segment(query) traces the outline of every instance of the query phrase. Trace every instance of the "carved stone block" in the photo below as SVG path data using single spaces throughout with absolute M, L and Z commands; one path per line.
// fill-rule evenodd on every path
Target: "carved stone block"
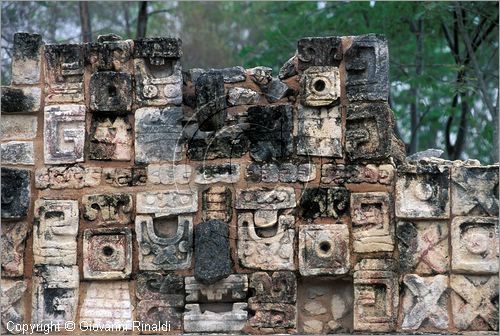
M 451 228 L 452 263 L 451 264 L 452 270 L 456 272 L 475 273 L 489 273 L 494 274 L 498 273 L 499 251 L 498 222 L 498 218 L 486 217 L 455 217 L 452 221 Z
M 135 159 L 136 163 L 145 163 L 163 161 L 175 161 L 180 160 L 183 146 L 182 126 L 181 122 L 183 117 L 182 109 L 178 107 L 167 107 L 162 109 L 158 108 L 141 108 L 136 110 L 135 115 Z
M 83 75 L 84 71 L 83 50 L 82 45 L 76 44 L 63 44 L 59 45 L 53 44 L 45 45 L 45 61 L 46 69 L 45 73 L 46 89 L 46 103 L 79 103 L 84 101 L 84 94 Z
M 237 183 L 240 178 L 240 166 L 237 164 L 222 164 L 220 165 L 202 165 L 197 167 L 195 177 L 195 182 L 199 184 L 208 184 L 221 182 L 224 183 Z
M 333 36 L 331 37 L 309 37 L 303 38 L 298 41 L 298 69 L 301 71 L 313 66 L 338 66 L 342 58 L 342 46 L 340 37 Z
M 132 82 L 131 75 L 119 72 L 108 71 L 106 72 L 101 72 L 93 73 L 90 79 L 90 107 L 92 111 L 107 112 L 117 113 L 121 114 L 131 110 L 132 100 Z
M 451 275 L 450 286 L 452 290 L 451 295 L 451 302 L 454 326 L 460 330 L 473 330 L 477 331 L 484 330 L 498 330 L 499 326 L 498 299 L 499 295 L 498 284 L 498 276 Z
M 267 182 L 274 183 L 279 181 L 279 169 L 278 165 L 270 163 L 266 164 L 263 164 L 261 167 L 262 178 L 262 182 L 269 183 Z
M 377 160 L 386 158 L 390 155 L 393 118 L 392 112 L 386 103 L 362 103 L 358 104 L 350 104 L 347 110 L 345 137 L 346 135 L 346 152 L 349 159 L 354 160 Z
M 313 181 L 316 177 L 316 166 L 312 163 L 308 163 L 306 164 L 301 164 L 297 166 L 297 177 L 298 181 L 303 182 L 308 182 Z
M 85 128 L 85 114 L 86 110 L 84 105 L 55 105 L 45 107 L 44 142 L 44 155 L 46 164 L 53 164 L 83 162 L 84 158 Z
M 452 214 L 457 215 L 488 216 L 498 216 L 499 212 L 499 168 L 497 164 L 493 166 L 473 167 L 460 166 L 452 168 L 451 180 L 452 180 L 451 192 L 453 200 L 452 209 Z
M 349 272 L 350 266 L 349 239 L 349 230 L 347 225 L 343 224 L 324 224 L 320 225 L 302 225 L 299 229 L 299 266 L 300 274 L 304 276 L 326 274 L 345 274 Z
M 24 257 L 28 227 L 28 223 L 24 222 L 3 222 L 1 226 L 2 236 L 1 253 L 2 257 L 1 262 L 1 269 L 2 277 L 21 277 L 24 273 Z
M 85 279 L 103 279 L 107 280 L 114 279 L 124 279 L 130 277 L 132 266 L 132 234 L 130 228 L 104 228 L 102 229 L 85 229 L 83 237 L 83 275 Z
M 401 303 L 402 307 L 402 317 L 401 328 L 404 330 L 417 330 L 425 327 L 446 330 L 448 327 L 449 321 L 447 305 L 448 295 L 446 290 L 448 286 L 448 277 L 444 275 L 438 275 L 431 277 L 424 277 L 414 274 L 408 274 L 404 276 L 403 281 L 405 288 Z
M 213 284 L 204 284 L 199 282 L 193 277 L 185 277 L 186 302 L 235 302 L 245 300 L 248 290 L 248 280 L 247 275 L 241 274 L 232 274 L 225 278 Z
M 90 66 L 92 72 L 103 71 L 129 72 L 129 62 L 131 58 L 133 49 L 133 40 L 106 40 L 104 41 L 99 41 L 96 43 L 88 43 L 84 45 L 85 59 L 85 63 Z
M 248 324 L 253 327 L 260 328 L 273 328 L 273 332 L 277 328 L 295 328 L 296 324 L 296 318 L 297 312 L 294 304 L 276 303 L 249 303 L 248 308 L 249 310 L 253 311 L 253 316 L 248 320 Z
M 127 161 L 131 161 L 133 140 L 132 135 L 132 127 L 127 118 L 125 117 L 103 117 L 94 115 L 92 121 L 90 132 L 90 139 L 89 158 L 95 160 L 106 160 Z
M 261 96 L 261 94 L 257 92 L 250 89 L 237 87 L 228 89 L 227 101 L 230 106 L 251 105 L 255 105 L 259 103 Z
M 278 187 L 274 188 L 254 188 L 238 190 L 236 192 L 236 201 L 235 208 L 242 210 L 276 210 L 289 208 L 293 208 L 296 206 L 295 193 L 294 189 L 290 187 Z
M 246 133 L 250 141 L 250 155 L 255 161 L 262 162 L 266 162 L 275 159 L 287 158 L 291 154 L 293 149 L 292 128 L 292 105 L 272 105 L 270 106 L 252 106 L 247 110 L 248 116 L 247 120 L 249 127 Z
M 202 217 L 204 221 L 211 220 L 220 220 L 225 222 L 229 222 L 231 221 L 233 209 L 232 208 L 232 194 L 229 188 L 222 186 L 214 186 L 202 192 Z
M 449 192 L 449 168 L 445 166 L 436 166 L 432 165 L 426 166 L 423 165 L 410 167 L 398 168 L 398 177 L 396 183 L 396 216 L 404 218 L 449 218 L 450 205 Z
M 312 219 L 320 217 L 326 217 L 338 219 L 348 212 L 349 204 L 349 191 L 342 187 L 337 188 L 308 188 L 304 189 L 300 200 L 301 204 L 300 206 L 302 210 L 301 216 L 306 219 Z
M 102 168 L 98 167 L 84 167 L 75 165 L 73 166 L 57 166 L 45 168 L 40 168 L 35 171 L 35 187 L 39 189 L 44 189 L 48 188 L 53 189 L 80 189 L 86 187 L 94 187 L 99 185 L 101 181 L 101 176 Z
M 394 330 L 397 317 L 398 303 L 398 295 L 399 291 L 397 277 L 394 271 L 395 267 L 393 259 L 363 259 L 356 265 L 354 275 L 354 331 L 382 332 L 388 332 Z
M 36 84 L 40 82 L 40 78 L 41 48 L 43 44 L 42 36 L 38 34 L 33 34 L 22 32 L 14 33 L 13 43 L 12 66 L 12 84 Z
M 199 129 L 203 131 L 216 131 L 223 127 L 227 116 L 226 105 L 226 97 L 224 89 L 224 82 L 222 74 L 215 72 L 207 72 L 198 77 L 195 82 L 196 108 L 196 117 Z
M 387 100 L 389 91 L 388 77 L 389 73 L 389 57 L 388 53 L 387 40 L 384 35 L 372 34 L 368 34 L 354 37 L 351 46 L 345 53 L 344 57 L 347 74 L 346 85 L 347 96 L 349 101 L 368 100 Z
M 120 193 L 118 194 L 102 194 L 86 195 L 82 197 L 83 212 L 82 210 L 83 218 L 89 221 L 94 221 L 99 225 L 121 224 L 122 225 L 130 223 L 131 219 L 131 214 L 133 207 L 133 202 L 131 194 Z
M 339 69 L 336 67 L 318 67 L 310 67 L 304 71 L 301 80 L 301 100 L 304 105 L 316 107 L 321 106 L 328 106 L 340 98 L 340 78 Z
M 186 269 L 190 267 L 192 258 L 193 248 L 193 216 L 181 215 L 180 216 L 153 218 L 150 216 L 136 216 L 135 222 L 137 239 L 139 247 L 139 269 L 144 270 L 165 270 Z
M 187 155 L 190 160 L 202 161 L 223 158 L 237 158 L 241 157 L 249 150 L 250 143 L 241 126 L 237 126 L 226 127 L 216 132 L 205 132 L 201 131 L 196 128 L 190 128 L 186 127 L 186 133 L 190 133 L 185 137 L 189 138 Z
M 2 114 L 17 113 L 24 113 L 37 112 L 40 110 L 41 98 L 41 89 L 37 87 L 26 87 L 16 88 L 12 87 L 2 86 L 1 91 L 1 98 Z
M 296 302 L 297 296 L 297 282 L 295 274 L 293 272 L 285 271 L 278 271 L 270 273 L 271 275 L 265 272 L 255 272 L 249 275 L 249 286 L 253 291 L 253 296 L 248 299 L 249 304 L 255 303 L 288 303 L 292 304 Z
M 278 176 L 280 181 L 287 183 L 292 183 L 297 181 L 297 166 L 291 163 L 284 163 L 279 166 L 279 174 Z
M 1 153 L 0 157 L 3 164 L 31 165 L 34 165 L 34 150 L 32 141 L 9 141 L 1 144 Z
M 14 140 L 25 139 L 30 140 L 36 137 L 37 131 L 37 116 L 25 115 L 2 115 L 2 118 L 0 122 L 0 138 L 2 141 L 9 140 Z
M 429 274 L 444 273 L 449 270 L 449 261 L 448 240 L 449 236 L 448 229 L 448 223 L 444 221 L 427 221 L 413 222 L 401 221 L 397 223 L 396 234 L 398 241 L 400 268 L 403 272 L 414 272 L 420 274 Z
M 33 252 L 35 265 L 43 264 L 64 265 L 72 266 L 77 264 L 77 244 L 76 240 L 79 224 L 79 219 L 78 202 L 71 200 L 46 200 L 40 199 L 35 202 L 35 223 L 33 229 Z
M 202 313 L 199 304 L 185 304 L 185 312 L 183 316 L 184 330 L 185 332 L 222 333 L 233 333 L 241 331 L 245 325 L 248 315 L 246 303 L 237 302 L 230 305 L 229 311 L 220 312 L 212 311 L 208 309 Z
M 265 270 L 295 270 L 294 257 L 295 235 L 295 220 L 293 216 L 289 215 L 282 215 L 277 218 L 277 211 L 272 212 L 276 216 L 269 221 L 263 223 L 259 222 L 258 211 L 255 215 L 249 212 L 238 213 L 238 257 L 242 266 L 249 268 Z
M 78 266 L 67 266 L 42 265 L 34 267 L 32 287 L 32 315 L 31 320 L 33 324 L 48 324 L 61 323 L 63 326 L 66 321 L 75 321 L 78 303 L 79 279 Z
M 209 220 L 196 225 L 194 232 L 195 244 L 195 261 L 194 276 L 197 281 L 204 284 L 212 284 L 231 275 L 231 262 L 229 240 L 229 233 L 228 224 L 215 220 Z M 186 332 L 188 330 L 185 325 Z M 186 314 L 185 321 L 186 323 Z
M 103 168 L 103 172 L 102 172 L 104 180 L 107 183 L 117 187 L 135 186 L 139 186 L 146 185 L 147 179 L 146 168 L 140 167 L 133 167 L 131 168 Z
M 392 185 L 395 174 L 395 167 L 390 164 L 385 164 L 377 165 L 373 164 L 361 165 L 326 164 L 322 164 L 321 169 L 321 183 L 326 184 L 332 184 L 341 185 L 347 183 L 366 183 L 375 184 Z
M 2 279 L 2 286 L 0 295 L 1 301 L 1 319 L 0 332 L 3 334 L 20 334 L 23 330 L 15 327 L 19 325 L 22 326 L 25 321 L 25 313 L 24 296 L 27 286 L 25 281 L 18 281 Z
M 394 227 L 392 215 L 392 208 L 393 206 L 391 197 L 388 193 L 382 192 L 368 192 L 364 193 L 351 193 L 351 209 L 353 244 L 354 251 L 358 253 L 389 251 L 393 251 L 394 247 Z
M 1 167 L 1 219 L 18 219 L 26 217 L 29 209 L 30 201 L 31 173 L 29 170 Z
M 179 59 L 182 55 L 182 51 L 181 49 L 182 43 L 181 39 L 177 38 L 167 37 L 159 37 L 157 38 L 144 38 L 139 40 L 135 40 L 134 57 L 137 58 L 149 58 L 152 64 L 158 65 L 162 65 L 165 59 Z
M 246 74 L 245 69 L 241 66 L 234 66 L 232 67 L 217 69 L 210 68 L 208 69 L 195 68 L 188 70 L 187 79 L 190 79 L 194 84 L 200 76 L 206 73 L 214 73 L 221 74 L 225 83 L 234 83 L 241 82 L 246 80 Z
M 85 326 L 89 327 L 110 328 L 114 327 L 114 330 L 131 330 L 133 322 L 132 305 L 129 290 L 129 283 L 126 281 L 93 281 L 88 285 L 80 310 L 80 321 L 85 321 Z
M 137 213 L 146 214 L 155 214 L 156 217 L 198 212 L 197 211 L 198 207 L 198 195 L 196 191 L 176 189 L 178 190 L 169 190 L 145 192 L 137 193 L 137 204 L 136 209 Z
M 185 184 L 189 183 L 192 173 L 192 167 L 188 165 L 161 164 L 151 164 L 147 166 L 147 180 L 153 184 L 162 184 L 166 185 L 177 184 Z
M 301 155 L 342 158 L 342 126 L 340 109 L 338 106 L 329 108 L 325 107 L 318 109 L 299 106 L 298 111 L 298 115 L 297 154 Z

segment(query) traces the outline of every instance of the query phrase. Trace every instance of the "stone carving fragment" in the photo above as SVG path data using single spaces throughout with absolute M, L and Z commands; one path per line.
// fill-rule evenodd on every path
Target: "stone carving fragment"
M 28 230 L 28 223 L 24 222 L 3 222 L 1 228 L 2 233 L 1 235 L 2 239 L 1 250 L 1 269 L 2 277 L 21 277 L 24 273 L 24 257 L 26 241 Z
M 103 225 L 120 224 L 122 225 L 130 223 L 131 219 L 131 214 L 133 207 L 133 202 L 131 194 L 119 193 L 116 194 L 103 194 L 85 195 L 82 197 L 83 213 L 82 211 L 83 218 L 89 221 L 96 221 L 98 225 Z
M 321 183 L 326 184 L 334 184 L 339 185 L 347 183 L 364 183 L 390 185 L 393 183 L 395 174 L 395 167 L 390 164 L 385 164 L 377 165 L 373 164 L 361 165 L 326 164 L 322 164 L 321 169 Z
M 165 216 L 196 212 L 198 208 L 198 195 L 196 191 L 178 189 L 176 190 L 167 190 L 159 191 L 141 192 L 137 193 L 137 204 L 136 209 L 137 213 L 146 214 L 155 214 L 156 217 Z
M 228 105 L 232 106 L 249 105 L 255 105 L 259 103 L 261 96 L 258 92 L 245 88 L 236 87 L 228 89 L 227 99 Z
M 34 150 L 32 141 L 9 141 L 1 144 L 1 159 L 2 163 L 6 164 L 29 165 L 34 165 Z
M 248 289 L 248 279 L 247 275 L 241 274 L 232 274 L 227 277 L 213 284 L 204 284 L 199 282 L 193 277 L 186 277 L 185 280 L 186 302 L 235 302 L 245 300 Z
M 191 177 L 192 171 L 192 167 L 188 165 L 161 164 L 150 164 L 147 168 L 147 180 L 153 184 L 162 184 L 166 185 L 177 184 L 185 184 L 189 183 Z
M 295 303 L 297 298 L 297 282 L 295 274 L 293 272 L 285 271 L 275 271 L 270 274 L 263 272 L 255 272 L 249 275 L 249 288 L 253 289 L 254 295 L 248 299 L 249 303 Z
M 316 166 L 312 163 L 308 163 L 306 164 L 301 164 L 297 166 L 297 177 L 298 181 L 303 182 L 308 182 L 313 181 L 316 177 Z
M 187 139 L 189 138 L 187 155 L 190 160 L 202 161 L 223 158 L 240 158 L 249 150 L 250 142 L 243 130 L 238 124 L 233 126 L 225 127 L 215 132 L 205 132 L 201 131 L 197 128 L 186 128 L 185 130 Z
M 2 86 L 1 91 L 1 98 L 2 114 L 19 113 L 28 113 L 37 112 L 40 110 L 41 98 L 41 89 L 37 87 L 24 87 L 18 88 L 12 87 Z
M 29 170 L 1 167 L 1 219 L 19 219 L 27 216 L 30 200 L 31 173 Z
M 96 43 L 88 43 L 84 45 L 85 59 L 85 64 L 90 66 L 92 72 L 103 71 L 129 72 L 129 62 L 132 56 L 133 44 L 132 40 L 123 40 L 115 35 L 116 39 L 107 36 L 104 40 L 102 39 Z
M 196 117 L 199 129 L 203 131 L 216 131 L 223 127 L 227 116 L 226 105 L 226 98 L 224 88 L 224 83 L 222 74 L 215 72 L 207 72 L 198 77 L 195 83 L 196 107 Z
M 23 298 L 25 291 L 26 293 L 27 286 L 25 281 L 18 281 L 2 279 L 2 287 L 0 295 L 1 309 L 1 318 L 2 322 L 0 326 L 0 332 L 3 334 L 18 334 L 22 332 L 22 330 L 17 329 L 15 325 L 23 324 L 25 320 L 24 302 Z
M 259 188 L 241 189 L 236 191 L 236 201 L 235 208 L 242 210 L 253 210 L 257 209 L 264 210 L 276 210 L 288 208 L 292 208 L 296 206 L 295 193 L 294 189 L 290 187 L 277 187 L 275 188 Z
M 115 114 L 122 114 L 130 111 L 132 102 L 132 82 L 131 75 L 125 73 L 109 71 L 93 73 L 90 79 L 90 107 L 92 111 L 107 112 L 112 112 Z
M 247 303 L 235 302 L 237 303 L 232 303 L 229 311 L 217 312 L 206 310 L 202 313 L 200 308 L 200 304 L 186 304 L 183 318 L 184 330 L 185 332 L 222 333 L 233 333 L 241 331 L 245 325 L 248 316 L 247 307 Z
M 214 186 L 202 192 L 202 217 L 204 221 L 211 220 L 218 220 L 226 222 L 230 222 L 231 221 L 233 209 L 232 208 L 232 194 L 229 188 L 222 186 Z
M 12 67 L 12 84 L 36 84 L 40 82 L 40 78 L 41 48 L 43 44 L 42 36 L 38 34 L 33 34 L 22 32 L 14 33 L 13 42 Z
M 93 115 L 92 124 L 90 132 L 90 139 L 89 158 L 95 160 L 105 160 L 128 161 L 131 159 L 132 146 L 133 142 L 131 125 L 126 117 L 107 117 L 97 116 Z
M 139 186 L 146 185 L 147 179 L 146 168 L 140 167 L 134 167 L 130 168 L 103 168 L 102 172 L 104 181 L 107 183 L 117 187 L 135 186 Z
M 29 115 L 3 115 L 0 124 L 0 137 L 2 141 L 9 140 L 16 140 L 25 139 L 30 140 L 36 137 L 37 131 L 37 117 Z
M 317 107 L 322 106 L 328 106 L 340 98 L 340 78 L 339 69 L 336 67 L 325 67 L 327 66 L 320 67 L 314 66 L 306 69 L 303 73 L 301 79 L 301 95 L 302 103 L 307 106 Z
M 260 303 L 254 302 L 248 304 L 248 309 L 254 312 L 254 315 L 248 320 L 248 324 L 253 327 L 262 328 L 271 328 L 272 334 L 276 329 L 280 330 L 283 328 L 295 328 L 296 324 L 296 316 L 297 314 L 295 304 L 275 303 Z
M 298 68 L 300 72 L 312 66 L 338 66 L 342 58 L 342 46 L 340 37 L 333 36 L 331 37 L 307 37 L 303 38 L 298 41 Z
M 94 187 L 100 185 L 102 168 L 98 167 L 84 167 L 77 165 L 72 166 L 57 166 L 40 168 L 35 171 L 35 187 L 39 189 L 44 189 L 48 188 L 53 189 L 80 189 L 86 187 Z
M 349 205 L 349 191 L 344 188 L 340 187 L 338 188 L 307 188 L 303 190 L 300 202 L 301 202 L 300 206 L 302 210 L 301 216 L 306 219 L 314 219 L 320 217 L 328 217 L 338 219 L 348 212 Z
M 223 76 L 224 83 L 233 83 L 245 81 L 246 77 L 245 69 L 240 66 L 234 66 L 226 68 L 218 69 L 211 69 L 213 68 L 207 69 L 195 68 L 188 70 L 188 77 L 194 84 L 200 76 L 206 73 L 217 73 Z
M 224 183 L 235 183 L 239 181 L 240 175 L 240 166 L 237 164 L 223 164 L 219 165 L 202 165 L 197 167 L 195 177 L 195 182 L 199 184 L 208 184 L 221 182 Z

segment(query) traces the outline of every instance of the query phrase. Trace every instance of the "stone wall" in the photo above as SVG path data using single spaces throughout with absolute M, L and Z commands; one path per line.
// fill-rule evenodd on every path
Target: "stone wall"
M 268 67 L 181 70 L 181 40 L 172 38 L 122 40 L 114 35 L 100 36 L 96 43 L 56 45 L 43 44 L 41 36 L 19 33 L 14 38 L 11 86 L 2 88 L 1 152 L 2 164 L 2 331 L 21 323 L 53 324 L 74 321 L 83 328 L 121 327 L 135 334 L 145 332 L 146 324 L 167 323 L 171 332 L 274 333 L 449 332 L 498 330 L 498 166 L 481 166 L 478 161 L 455 162 L 419 155 L 406 159 L 403 144 L 393 135 L 394 116 L 388 104 L 388 46 L 384 36 L 371 34 L 362 36 L 304 38 L 298 41 L 297 54 L 284 64 L 276 78 Z

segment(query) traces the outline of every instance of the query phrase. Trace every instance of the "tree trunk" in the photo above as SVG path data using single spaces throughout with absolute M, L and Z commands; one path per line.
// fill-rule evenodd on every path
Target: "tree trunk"
M 419 127 L 421 122 L 421 118 L 419 110 L 419 88 L 417 83 L 412 87 L 411 92 L 414 100 L 411 104 L 410 108 L 411 118 L 411 135 L 409 147 L 409 154 L 413 154 L 419 150 Z M 420 17 L 417 22 L 411 22 L 411 28 L 412 32 L 414 32 L 416 40 L 415 69 L 415 73 L 416 77 L 422 76 L 423 66 L 423 21 Z
M 126 38 L 131 39 L 129 38 L 133 38 L 132 35 L 130 23 L 129 8 L 129 3 L 127 2 L 123 2 L 122 5 L 123 11 L 124 13 L 125 29 L 127 35 Z
M 82 41 L 85 43 L 90 42 L 92 41 L 92 37 L 91 26 L 90 17 L 88 7 L 88 2 L 86 1 L 81 1 L 80 0 L 79 5 L 81 28 Z
M 146 35 L 148 16 L 147 7 L 148 3 L 147 1 L 143 1 L 139 3 L 139 9 L 137 21 L 137 29 L 136 38 L 138 39 L 147 37 L 146 36 Z

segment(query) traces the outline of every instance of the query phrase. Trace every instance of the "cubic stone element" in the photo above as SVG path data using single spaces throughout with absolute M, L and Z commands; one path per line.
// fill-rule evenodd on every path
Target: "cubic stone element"
M 147 179 L 146 168 L 142 167 L 133 167 L 131 168 L 104 168 L 102 172 L 103 178 L 105 182 L 112 185 L 117 187 L 136 186 L 142 186 L 146 185 Z
M 24 258 L 26 242 L 28 230 L 28 222 L 10 222 L 4 221 L 1 226 L 2 235 L 1 233 L 2 243 L 0 247 L 2 256 L 1 263 L 1 272 L 4 278 L 7 277 L 22 277 L 24 273 Z
M 16 330 L 15 325 L 22 324 L 25 322 L 25 310 L 24 297 L 27 287 L 26 281 L 19 281 L 2 279 L 2 286 L 0 294 L 1 300 L 1 319 L 0 332 L 3 334 L 18 334 L 22 332 L 22 330 Z
M 452 270 L 456 272 L 473 273 L 485 273 L 494 274 L 498 273 L 499 251 L 498 222 L 498 218 L 488 217 L 455 217 L 451 223 L 451 232 L 452 260 L 451 264 Z
M 194 233 L 194 240 L 195 238 L 194 249 L 195 261 L 194 276 L 196 280 L 204 284 L 212 284 L 231 275 L 231 262 L 229 240 L 229 235 L 228 224 L 217 220 L 209 220 L 201 223 L 195 226 Z M 188 315 L 184 315 L 185 322 Z M 184 330 L 188 331 L 187 325 Z M 187 304 L 185 308 L 189 311 Z
M 132 127 L 127 117 L 108 117 L 98 116 L 94 114 L 92 120 L 90 134 L 90 139 L 89 158 L 93 160 L 105 160 L 130 161 L 132 157 L 132 148 L 133 142 L 132 131 Z
M 249 286 L 253 291 L 253 296 L 248 299 L 248 303 L 295 303 L 297 298 L 297 280 L 294 272 L 284 271 L 276 271 L 269 274 L 266 272 L 255 272 L 249 275 Z
M 116 193 L 114 194 L 104 194 L 84 195 L 82 198 L 83 209 L 82 214 L 83 218 L 89 221 L 95 221 L 99 225 L 109 225 L 113 224 L 124 225 L 131 222 L 131 216 L 133 208 L 133 200 L 131 194 L 121 193 Z
M 243 156 L 248 151 L 250 144 L 249 140 L 243 129 L 240 125 L 231 126 L 225 127 L 216 132 L 205 132 L 201 131 L 196 127 L 185 126 L 186 138 L 189 139 L 188 144 L 187 156 L 190 160 L 197 161 L 202 161 L 223 158 L 238 158 Z
M 342 157 L 342 139 L 343 135 L 342 126 L 342 121 L 340 107 L 332 107 L 310 108 L 299 105 L 298 112 L 297 155 L 303 155 L 338 158 Z
M 105 112 L 112 112 L 115 114 L 120 114 L 125 113 L 131 110 L 132 100 L 132 82 L 131 75 L 125 73 L 109 71 L 93 73 L 90 79 L 90 108 L 92 111 Z
M 349 191 L 345 188 L 340 187 L 336 188 L 305 188 L 301 196 L 300 205 L 302 211 L 301 216 L 306 219 L 311 220 L 319 217 L 324 218 L 333 218 L 338 219 L 347 213 L 349 206 Z
M 389 72 L 389 57 L 388 53 L 387 40 L 384 35 L 372 34 L 367 35 L 355 36 L 352 41 L 351 47 L 345 51 L 344 59 L 347 73 L 346 86 L 346 90 L 349 101 L 370 100 L 388 100 L 389 88 L 388 78 Z
M 1 159 L 2 163 L 6 164 L 29 165 L 34 165 L 34 150 L 32 141 L 9 141 L 1 144 Z
M 79 221 L 79 217 L 78 202 L 71 200 L 48 200 L 40 199 L 35 201 L 34 212 L 35 218 L 33 230 L 33 252 L 35 265 L 46 264 L 71 266 L 77 264 L 77 243 L 76 238 L 78 233 Z
M 198 193 L 195 191 L 178 189 L 176 190 L 168 190 L 145 192 L 141 192 L 137 193 L 137 201 L 136 212 L 143 214 L 153 214 L 157 217 L 197 212 L 198 206 Z
M 227 96 L 227 101 L 229 106 L 252 105 L 258 104 L 261 98 L 261 94 L 257 92 L 250 89 L 236 87 L 234 88 L 229 88 Z
M 185 280 L 186 302 L 235 302 L 245 300 L 248 292 L 248 277 L 244 274 L 232 274 L 225 278 L 213 284 L 204 284 L 199 282 L 193 277 L 186 277 Z
M 220 182 L 225 183 L 235 183 L 239 181 L 240 177 L 240 166 L 237 164 L 223 164 L 219 165 L 202 165 L 197 167 L 195 177 L 195 182 L 199 184 L 208 184 Z
M 84 44 L 84 50 L 85 64 L 90 66 L 92 72 L 103 71 L 130 72 L 129 62 L 132 56 L 133 46 L 134 44 L 132 40 L 107 40 L 100 42 L 102 41 Z
M 167 37 L 159 37 L 155 38 L 144 38 L 134 41 L 135 46 L 134 51 L 134 58 L 150 58 L 151 63 L 154 64 L 161 65 L 164 59 L 179 59 L 182 55 L 182 51 L 181 49 L 182 43 L 181 39 L 177 38 Z
M 85 229 L 83 236 L 83 275 L 84 279 L 103 279 L 107 280 L 114 279 L 124 279 L 130 277 L 132 268 L 132 234 L 130 228 L 102 228 L 100 229 Z
M 38 34 L 33 34 L 22 32 L 14 33 L 13 42 L 12 69 L 12 84 L 37 84 L 40 82 L 41 60 L 41 52 L 43 44 L 42 36 Z
M 140 108 L 135 111 L 135 159 L 136 163 L 146 163 L 162 161 L 176 161 L 180 160 L 184 141 L 181 120 L 182 122 L 183 114 L 181 107 L 167 107 L 163 108 Z
M 349 237 L 349 233 L 348 226 L 344 224 L 323 224 L 319 225 L 302 225 L 299 229 L 299 266 L 300 274 L 304 276 L 326 274 L 345 274 L 349 272 L 350 268 Z
M 80 189 L 86 187 L 94 187 L 99 185 L 101 181 L 102 168 L 98 167 L 84 167 L 77 165 L 72 166 L 58 166 L 38 168 L 35 172 L 35 187 L 39 189 L 44 189 L 48 188 L 53 189 Z
M 206 310 L 202 313 L 199 304 L 186 304 L 183 317 L 184 332 L 223 333 L 233 333 L 241 331 L 245 325 L 248 316 L 247 307 L 247 303 L 236 302 L 231 304 L 230 311 L 217 312 Z
M 45 119 L 44 130 L 44 156 L 46 164 L 60 164 L 80 162 L 84 162 L 85 126 L 85 116 L 86 110 L 84 105 L 55 105 L 51 106 L 46 106 L 44 114 Z
M 9 140 L 30 140 L 35 138 L 37 133 L 37 116 L 25 115 L 2 115 L 2 119 L 0 123 L 0 137 L 2 141 Z
M 331 37 L 306 37 L 299 40 L 297 45 L 298 53 L 298 68 L 300 72 L 312 66 L 338 66 L 342 58 L 343 53 L 341 39 L 340 37 L 333 36 Z
M 392 215 L 393 207 L 391 196 L 387 193 L 383 192 L 368 192 L 364 193 L 351 193 L 351 214 L 353 229 L 352 228 L 353 242 L 353 248 L 355 252 L 360 253 L 387 251 L 389 252 L 394 250 L 394 227 Z
M 2 86 L 1 91 L 1 98 L 2 114 L 17 113 L 34 113 L 40 111 L 41 101 L 41 89 L 37 87 L 26 87 L 16 88 L 12 87 Z
M 326 163 L 321 165 L 321 184 L 332 184 L 341 185 L 347 183 L 364 183 L 388 185 L 392 185 L 394 180 L 395 172 L 395 167 L 390 164 L 385 164 L 377 165 L 373 164 L 361 165 L 354 165 L 332 164 Z
M 144 270 L 167 270 L 186 269 L 190 267 L 192 259 L 193 249 L 193 217 L 186 215 L 178 215 L 180 216 L 154 218 L 150 216 L 136 216 L 135 222 L 136 234 L 139 250 L 139 269 Z
M 1 167 L 1 219 L 20 219 L 26 217 L 28 213 L 30 203 L 31 173 L 29 170 Z
M 177 184 L 185 184 L 189 183 L 192 173 L 192 167 L 188 165 L 178 164 L 149 164 L 147 167 L 147 179 L 149 183 L 156 184 L 162 184 L 166 185 Z
M 293 208 L 296 206 L 295 193 L 294 189 L 290 187 L 278 187 L 274 188 L 261 188 L 239 189 L 236 190 L 236 201 L 235 208 L 239 210 L 276 210 L 289 208 Z
M 278 330 L 282 330 L 286 327 L 285 331 L 295 328 L 296 324 L 296 318 L 297 312 L 294 304 L 276 303 L 255 303 L 248 303 L 248 309 L 253 312 L 254 315 L 247 321 L 248 325 L 255 328 L 259 328 L 259 332 L 264 330 L 268 333 L 273 333 Z
M 205 221 L 213 219 L 216 220 L 220 220 L 226 222 L 230 222 L 232 217 L 233 210 L 232 205 L 232 194 L 229 188 L 222 186 L 214 186 L 202 192 L 202 219 Z
M 224 89 L 224 84 L 223 77 L 220 73 L 214 72 L 207 72 L 198 77 L 195 82 L 196 108 L 195 113 L 199 129 L 203 131 L 216 131 L 223 127 L 227 116 L 226 103 L 226 97 Z
M 303 72 L 301 79 L 301 100 L 304 105 L 313 107 L 328 106 L 340 98 L 340 75 L 338 67 L 314 67 L 310 67 Z
M 424 277 L 414 274 L 406 274 L 403 279 L 405 285 L 405 289 L 401 304 L 403 317 L 401 327 L 404 330 L 416 330 L 425 325 L 425 320 L 430 327 L 445 331 L 448 327 L 449 321 L 447 305 L 448 297 L 446 290 L 448 286 L 448 277 L 444 275 L 438 275 L 431 277 Z

